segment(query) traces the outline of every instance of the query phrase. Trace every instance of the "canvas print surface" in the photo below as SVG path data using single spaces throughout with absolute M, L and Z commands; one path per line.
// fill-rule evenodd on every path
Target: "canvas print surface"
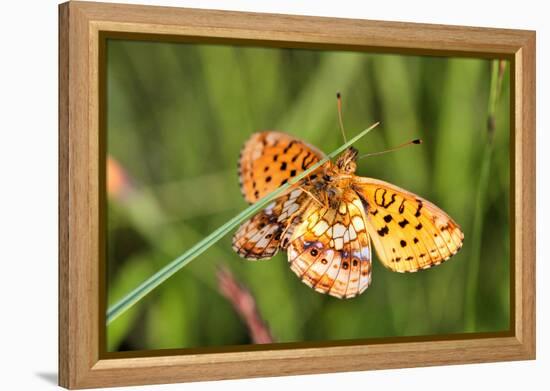
M 508 62 L 487 59 L 419 56 L 331 50 L 314 50 L 220 44 L 155 42 L 126 39 L 107 39 L 105 60 L 106 156 L 106 307 L 113 308 L 138 286 L 249 207 L 280 190 L 272 200 L 241 221 L 225 235 L 208 242 L 199 254 L 106 325 L 107 352 L 197 348 L 235 348 L 266 343 L 313 343 L 419 337 L 468 335 L 505 331 L 511 329 L 510 184 L 510 71 Z M 323 158 L 377 122 L 381 123 L 326 163 Z

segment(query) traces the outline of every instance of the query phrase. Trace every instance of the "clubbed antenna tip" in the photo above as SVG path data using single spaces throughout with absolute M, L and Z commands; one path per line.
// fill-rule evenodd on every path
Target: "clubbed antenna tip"
M 391 148 L 387 150 L 378 152 L 370 153 L 363 155 L 357 158 L 357 160 L 367 157 L 371 156 L 375 156 L 379 155 L 398 150 L 404 147 L 408 146 L 412 144 L 422 144 L 422 140 L 420 139 L 414 139 L 412 140 L 407 142 L 399 145 L 393 148 Z

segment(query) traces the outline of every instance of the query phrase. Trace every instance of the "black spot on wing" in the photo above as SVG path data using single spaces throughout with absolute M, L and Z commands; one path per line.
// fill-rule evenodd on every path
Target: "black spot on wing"
M 301 164 L 302 169 L 306 169 L 316 160 L 316 156 L 310 152 L 308 150 L 308 152 L 302 161 L 302 166 Z M 309 160 L 308 158 L 309 156 Z
M 299 155 L 303 152 L 303 149 L 300 149 L 298 153 L 292 157 L 291 161 L 294 162 L 298 159 Z
M 304 170 L 307 168 L 306 163 L 305 165 L 306 160 L 311 154 L 311 152 L 309 151 L 307 151 L 306 155 L 302 160 L 301 168 Z
M 418 202 L 417 209 L 415 215 L 415 217 L 420 217 L 421 214 L 420 213 L 421 208 L 422 210 L 423 205 L 422 201 L 418 199 L 417 200 L 417 204 Z
M 382 237 L 389 233 L 389 228 L 386 226 L 384 226 L 384 227 L 378 230 L 377 233 Z
M 284 151 L 283 151 L 285 154 L 288 153 L 288 152 L 297 141 L 296 140 L 292 140 L 288 145 L 289 146 L 285 147 Z
M 386 199 L 387 197 L 387 189 L 381 188 L 377 188 L 374 195 L 374 200 L 377 205 L 387 209 L 390 206 L 395 202 L 396 198 L 396 194 L 392 192 L 391 196 Z
M 401 215 L 404 211 L 404 207 L 405 199 L 403 199 L 400 205 L 398 210 Z

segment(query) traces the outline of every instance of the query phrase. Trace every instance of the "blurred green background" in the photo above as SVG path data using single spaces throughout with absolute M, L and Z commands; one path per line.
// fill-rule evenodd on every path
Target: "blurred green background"
M 280 129 L 313 144 L 328 153 L 342 144 L 337 118 L 335 92 L 342 91 L 344 123 L 349 137 L 379 120 L 382 124 L 355 145 L 362 153 L 379 151 L 421 136 L 424 144 L 360 161 L 358 175 L 380 178 L 407 189 L 439 205 L 461 225 L 465 234 L 464 248 L 448 262 L 427 271 L 404 275 L 387 271 L 375 257 L 372 284 L 360 297 L 345 301 L 319 294 L 301 282 L 289 268 L 284 252 L 268 261 L 250 262 L 239 258 L 231 249 L 231 234 L 221 240 L 107 327 L 107 351 L 121 351 L 251 344 L 250 333 L 229 302 L 220 294 L 216 277 L 217 265 L 226 265 L 255 298 L 260 313 L 277 342 L 315 341 L 499 331 L 510 328 L 509 148 L 510 84 L 507 66 L 496 111 L 494 139 L 490 148 L 487 126 L 492 61 L 483 59 L 426 57 L 349 52 L 110 40 L 107 45 L 107 143 L 108 147 L 107 286 L 108 305 L 115 303 L 133 288 L 247 206 L 240 194 L 236 167 L 241 145 L 255 130 Z M 485 164 L 489 175 L 480 175 Z

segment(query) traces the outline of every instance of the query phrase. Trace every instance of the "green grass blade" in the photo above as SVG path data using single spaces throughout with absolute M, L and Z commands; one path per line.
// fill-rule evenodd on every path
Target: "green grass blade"
M 493 140 L 495 129 L 495 120 L 496 106 L 501 87 L 502 73 L 500 69 L 500 60 L 493 60 L 492 65 L 491 80 L 487 120 L 487 141 L 484 147 L 483 154 L 475 203 L 475 209 L 473 223 L 470 265 L 468 271 L 467 277 L 465 315 L 465 326 L 467 332 L 472 332 L 477 329 L 478 289 L 480 283 L 479 278 L 479 273 L 481 258 L 481 245 L 483 233 L 483 226 L 486 210 L 485 206 L 488 188 L 491 176 L 491 166 L 493 150 Z
M 345 150 L 347 148 L 376 127 L 380 123 L 375 124 L 364 130 L 337 149 L 329 154 L 323 159 L 295 177 L 285 184 L 258 201 L 234 217 L 213 232 L 167 265 L 149 278 L 108 309 L 106 322 L 109 324 L 119 316 L 178 271 L 214 244 L 238 225 L 258 212 L 283 193 L 290 187 L 295 184 L 316 169 Z

